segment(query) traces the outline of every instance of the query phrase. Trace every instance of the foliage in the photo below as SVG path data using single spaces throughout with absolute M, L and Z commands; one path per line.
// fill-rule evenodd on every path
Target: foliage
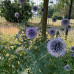
M 19 3 L 15 0 L 14 1 L 16 2 L 12 2 L 9 0 L 5 0 L 0 3 L 0 7 L 1 11 L 0 14 L 3 18 L 4 16 L 6 20 L 10 22 L 21 22 L 24 18 L 27 22 L 28 20 L 28 19 L 32 17 L 32 13 L 31 10 L 33 3 L 32 2 L 30 3 L 28 2 L 23 4 L 23 5 Z M 20 15 L 18 19 L 14 16 L 14 15 L 17 11 Z
M 68 52 L 67 50 L 67 52 L 64 56 L 56 58 L 56 57 L 51 56 L 47 50 L 47 42 L 50 40 L 46 39 L 46 41 L 42 42 L 41 38 L 42 39 L 43 39 L 42 36 L 39 35 L 39 33 L 38 33 L 38 37 L 33 40 L 28 39 L 25 34 L 25 30 L 27 29 L 23 29 L 19 28 L 20 30 L 15 36 L 15 40 L 16 40 L 20 43 L 15 43 L 15 42 L 10 44 L 8 40 L 3 42 L 4 41 L 0 40 L 0 73 L 3 74 L 20 74 L 21 71 L 27 71 L 28 74 L 74 74 L 74 57 L 71 57 L 70 55 L 71 51 L 69 51 L 69 45 L 67 45 Z M 70 66 L 70 70 L 66 71 L 64 68 L 65 65 L 69 65 Z M 26 23 L 28 22 L 25 22 L 25 18 L 22 22 L 22 24 L 25 24 L 27 28 L 28 27 L 31 26 Z M 62 37 L 60 35 L 60 31 L 57 31 L 55 37 L 60 37 L 58 36 Z M 53 35 L 52 38 L 54 37 Z
M 66 6 L 70 6 L 70 1 L 72 0 L 58 0 L 59 4 L 59 8 L 60 6 L 62 8 Z
M 53 7 L 50 5 L 48 8 L 48 16 L 50 13 L 50 18 L 51 18 L 54 12 L 55 12 Z
M 53 9 L 54 9 L 53 16 L 51 17 L 56 17 L 58 19 L 62 19 L 63 15 L 61 15 L 61 10 L 58 5 L 59 4 L 54 4 Z
M 56 12 L 52 14 L 54 15 L 51 17 L 55 17 L 60 20 L 64 17 L 60 16 L 60 13 L 58 12 Z
M 70 2 L 72 0 L 58 0 L 58 4 L 60 9 L 61 9 L 61 14 L 65 16 L 67 18 L 69 13 L 67 12 L 69 12 Z M 72 10 L 71 14 L 71 18 L 74 18 L 74 9 L 73 11 L 74 7 L 74 0 L 73 1 Z
M 20 27 L 20 31 L 18 33 L 17 35 L 16 33 L 15 40 L 19 41 L 19 44 L 17 44 L 15 43 L 10 45 L 7 40 L 6 42 L 0 41 L 0 73 L 3 74 L 18 74 L 23 71 L 25 71 L 29 74 L 69 74 L 67 73 L 72 74 L 74 73 L 74 64 L 73 59 L 74 61 L 73 57 L 70 56 L 70 53 L 72 52 L 68 51 L 64 56 L 58 58 L 51 56 L 48 52 L 46 46 L 47 46 L 48 38 L 45 42 L 41 42 L 41 38 L 42 38 L 38 33 L 38 37 L 37 38 L 33 40 L 27 39 L 27 37 L 25 35 L 25 29 L 21 29 Z M 70 65 L 70 70 L 68 71 L 65 70 L 64 67 L 66 64 Z M 59 36 L 59 33 L 56 33 L 57 36 Z M 70 48 L 68 47 L 67 47 L 68 49 Z
M 41 9 L 43 8 L 43 2 L 41 2 L 38 7 L 38 14 L 41 15 L 42 15 Z
M 54 4 L 54 6 L 50 5 L 49 7 L 48 5 L 48 17 L 52 18 L 50 17 L 56 17 L 58 19 L 62 19 L 62 16 L 64 15 L 60 15 L 61 13 L 61 9 L 58 9 L 59 5 L 58 7 L 58 4 Z M 42 15 L 41 8 L 43 8 L 43 4 L 42 2 L 39 6 L 38 14 Z M 50 15 L 50 16 L 49 17 L 49 15 Z
M 48 16 L 50 13 L 51 16 L 51 18 L 54 12 L 54 8 L 50 5 L 49 7 L 48 5 Z M 41 9 L 43 8 L 43 3 L 40 3 L 39 7 L 38 14 L 42 15 Z

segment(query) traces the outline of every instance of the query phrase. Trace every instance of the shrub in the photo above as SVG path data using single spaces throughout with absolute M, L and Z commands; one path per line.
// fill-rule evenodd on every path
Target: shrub
M 61 21 L 62 17 L 59 12 L 54 12 L 52 17 L 56 17 L 59 21 L 60 19 Z
M 32 11 L 31 13 L 32 6 L 33 4 L 31 2 L 31 4 L 28 2 L 27 2 L 23 4 L 21 4 L 16 1 L 14 1 L 14 3 L 9 0 L 4 0 L 6 1 L 2 1 L 0 4 L 1 10 L 1 14 L 0 12 L 1 16 L 5 17 L 6 20 L 10 22 L 21 22 L 24 18 L 27 22 L 28 19 L 32 17 Z M 14 16 L 14 15 L 17 11 L 20 15 L 18 19 Z

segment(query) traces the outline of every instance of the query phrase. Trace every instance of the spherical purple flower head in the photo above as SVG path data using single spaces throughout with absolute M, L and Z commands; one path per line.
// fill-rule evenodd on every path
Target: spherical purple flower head
M 61 24 L 66 27 L 69 26 L 70 22 L 68 19 L 62 19 Z
M 27 0 L 19 0 L 19 3 L 24 4 L 26 1 Z
M 42 8 L 41 11 L 44 12 L 45 12 L 45 8 Z
M 61 38 L 57 37 L 58 38 L 53 38 L 52 40 L 48 41 L 47 45 L 47 49 L 50 54 L 56 57 L 60 57 L 64 55 L 66 51 L 66 44 L 65 43 Z
M 65 28 L 61 28 L 60 30 L 65 31 Z
M 71 29 L 71 26 L 69 25 L 66 27 L 69 29 Z
M 56 22 L 57 20 L 57 18 L 55 17 L 51 19 L 53 20 L 51 21 Z
M 38 7 L 37 6 L 33 6 L 33 8 L 32 8 L 35 13 L 38 9 Z
M 64 68 L 67 72 L 70 68 L 70 66 L 69 65 L 65 65 Z
M 19 13 L 17 12 L 14 14 L 17 19 L 19 17 Z
M 71 53 L 70 56 L 73 57 L 74 57 L 74 53 Z
M 34 39 L 37 35 L 38 30 L 34 27 L 28 27 L 26 30 L 26 36 L 30 39 Z
M 50 28 L 48 32 L 51 36 L 54 35 L 55 35 L 56 31 L 56 29 L 52 28 L 51 29 Z
M 71 52 L 74 52 L 74 46 L 71 46 L 70 48 Z

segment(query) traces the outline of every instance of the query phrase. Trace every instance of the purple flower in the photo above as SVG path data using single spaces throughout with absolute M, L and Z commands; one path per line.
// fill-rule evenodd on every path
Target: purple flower
M 74 52 L 74 46 L 71 46 L 70 48 L 71 52 Z
M 66 27 L 69 29 L 71 29 L 71 26 L 69 25 Z
M 60 30 L 65 31 L 65 28 L 61 28 Z
M 26 2 L 26 0 L 19 0 L 19 4 L 20 3 L 22 4 Z
M 41 11 L 44 12 L 45 12 L 45 8 L 42 8 Z
M 73 57 L 74 57 L 74 53 L 71 53 L 70 56 Z
M 35 5 L 32 9 L 34 9 L 32 10 L 36 12 L 38 9 L 37 5 L 36 7 Z
M 13 15 L 17 18 L 19 17 L 19 13 L 17 12 Z
M 38 30 L 34 27 L 28 27 L 26 30 L 26 36 L 30 39 L 34 39 L 37 35 Z
M 51 19 L 53 20 L 51 21 L 56 22 L 57 20 L 57 18 L 55 17 Z
M 54 38 L 49 41 L 48 40 L 47 46 L 48 52 L 52 55 L 56 57 L 60 57 L 64 55 L 66 51 L 66 44 L 65 43 L 61 38 L 57 37 L 58 38 Z
M 66 27 L 69 26 L 70 22 L 68 19 L 62 19 L 61 24 Z
M 70 66 L 69 65 L 65 65 L 64 68 L 67 72 L 70 68 Z
M 56 29 L 52 28 L 51 29 L 50 28 L 48 32 L 51 36 L 54 35 L 55 35 L 56 31 Z

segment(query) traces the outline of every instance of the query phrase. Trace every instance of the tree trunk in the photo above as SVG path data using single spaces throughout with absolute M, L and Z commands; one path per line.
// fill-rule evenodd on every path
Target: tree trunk
M 70 21 L 72 9 L 73 0 L 70 0 L 70 5 L 68 18 Z M 65 39 L 67 40 L 68 32 L 68 28 L 66 28 L 66 30 L 65 35 L 66 35 Z
M 44 2 L 43 6 L 45 9 L 45 11 L 42 16 L 42 38 L 45 42 L 46 38 L 46 30 L 47 24 L 47 20 L 48 8 L 48 4 L 49 0 L 44 0 Z

